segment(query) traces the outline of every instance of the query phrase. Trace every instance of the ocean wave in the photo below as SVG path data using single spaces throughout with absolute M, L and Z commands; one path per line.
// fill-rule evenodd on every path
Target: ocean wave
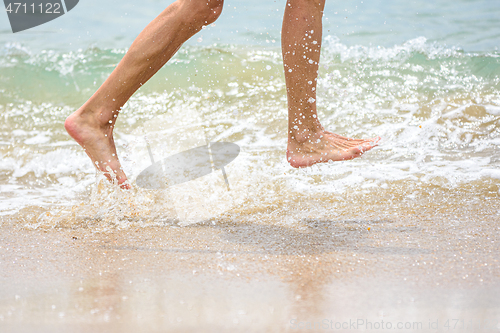
M 346 193 L 355 192 L 374 199 L 383 192 L 407 196 L 434 191 L 461 191 L 472 188 L 481 193 L 498 193 L 500 157 L 500 59 L 496 53 L 468 54 L 459 49 L 429 42 L 423 36 L 389 48 L 365 46 L 346 46 L 334 37 L 325 37 L 318 86 L 319 116 L 326 128 L 343 135 L 359 137 L 381 136 L 383 140 L 379 147 L 357 160 L 315 166 L 306 170 L 292 169 L 285 160 L 287 121 L 286 92 L 279 49 L 223 45 L 186 47 L 126 104 L 118 121 L 115 134 L 123 165 L 132 180 L 151 163 L 146 145 L 148 139 L 157 160 L 212 140 L 238 143 L 242 150 L 241 155 L 227 171 L 231 183 L 232 209 L 246 214 L 275 206 L 276 202 L 299 201 L 303 198 L 342 202 Z M 53 202 L 70 206 L 77 202 L 78 221 L 101 220 L 111 210 L 115 225 L 125 227 L 136 221 L 158 221 L 172 212 L 162 195 L 141 191 L 132 192 L 123 203 L 117 202 L 118 190 L 95 184 L 93 167 L 83 152 L 66 134 L 62 125 L 66 116 L 85 101 L 110 72 L 126 50 L 105 50 L 96 48 L 74 52 L 46 51 L 36 54 L 20 45 L 7 45 L 0 52 L 0 106 L 0 168 L 5 175 L 0 184 L 5 205 L 0 208 L 0 214 L 19 210 L 28 205 L 53 206 Z M 43 217 L 31 226 L 54 225 L 55 215 L 61 225 L 70 220 L 71 213 L 52 214 L 53 219 Z M 186 198 L 196 198 L 196 188 L 170 192 L 169 198 L 181 202 Z M 217 179 L 201 180 L 200 186 L 225 185 L 219 174 Z M 212 215 L 223 214 L 227 208 L 222 201 Z M 87 196 L 94 192 L 91 204 L 82 204 L 81 196 Z M 194 206 L 203 206 L 201 197 Z

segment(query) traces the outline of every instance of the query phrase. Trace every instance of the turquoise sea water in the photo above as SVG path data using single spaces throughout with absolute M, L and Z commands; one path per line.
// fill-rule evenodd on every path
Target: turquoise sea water
M 326 1 L 324 22 L 325 34 L 339 37 L 343 44 L 350 46 L 359 45 L 371 45 L 389 47 L 422 36 L 426 37 L 429 41 L 461 48 L 468 52 L 485 52 L 498 50 L 500 34 L 498 19 L 500 12 L 500 6 L 497 1 L 485 0 L 472 1 L 468 0 L 439 0 L 431 2 L 391 0 L 387 1 L 353 1 L 346 3 L 335 1 Z M 110 0 L 106 1 L 86 0 L 80 2 L 75 11 L 45 25 L 14 35 L 12 33 L 5 13 L 0 21 L 0 43 L 21 43 L 31 50 L 39 51 L 46 49 L 66 51 L 89 48 L 95 46 L 106 49 L 113 48 L 127 48 L 138 33 L 172 1 L 147 0 L 143 2 Z M 225 2 L 223 14 L 214 24 L 186 44 L 191 45 L 210 45 L 214 43 L 267 46 L 272 39 L 279 43 L 281 24 L 285 1 L 251 1 L 234 0 Z M 202 42 L 197 41 L 201 36 Z
M 96 185 L 93 167 L 83 152 L 64 131 L 63 120 L 87 99 L 107 77 L 141 29 L 169 4 L 161 1 L 86 1 L 61 18 L 24 32 L 11 34 L 6 13 L 0 16 L 0 214 L 37 215 L 27 223 L 31 226 L 57 225 L 52 216 L 78 216 L 80 220 L 112 217 L 113 223 L 123 225 L 168 219 L 172 213 L 172 200 L 178 215 L 195 208 L 206 209 L 199 216 L 210 217 L 236 208 L 243 217 L 273 206 L 279 216 L 290 202 L 309 201 L 307 207 L 298 206 L 295 215 L 331 214 L 332 202 L 341 207 L 352 193 L 382 205 L 387 205 L 387 196 L 415 200 L 438 190 L 449 194 L 471 193 L 475 197 L 498 197 L 500 173 L 500 26 L 500 1 L 381 1 L 327 2 L 324 19 L 324 36 L 318 92 L 319 117 L 328 129 L 344 135 L 361 137 L 379 135 L 383 138 L 381 145 L 361 159 L 343 163 L 317 166 L 306 170 L 293 170 L 285 162 L 286 130 L 286 100 L 280 48 L 280 30 L 285 1 L 227 1 L 221 18 L 192 38 L 166 66 L 128 102 L 118 121 L 115 136 L 124 167 L 132 180 L 150 164 L 145 141 L 149 142 L 157 159 L 206 143 L 206 139 L 235 142 L 242 148 L 241 156 L 227 169 L 232 190 L 228 195 L 216 175 L 170 191 L 167 197 L 138 189 L 126 194 Z M 209 206 L 203 193 L 204 189 L 213 194 Z

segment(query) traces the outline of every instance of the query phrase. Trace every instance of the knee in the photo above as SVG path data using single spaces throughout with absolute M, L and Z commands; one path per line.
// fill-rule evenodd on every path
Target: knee
M 205 24 L 210 24 L 216 21 L 219 16 L 221 15 L 223 7 L 223 0 L 206 0 L 207 2 L 208 12 L 205 16 L 206 22 L 205 20 Z
M 185 0 L 183 1 L 186 6 L 186 8 L 190 14 L 193 22 L 197 25 L 201 26 L 208 25 L 216 21 L 222 12 L 223 6 L 223 0 Z
M 323 11 L 324 9 L 326 0 L 288 0 L 286 5 L 292 9 L 320 10 Z

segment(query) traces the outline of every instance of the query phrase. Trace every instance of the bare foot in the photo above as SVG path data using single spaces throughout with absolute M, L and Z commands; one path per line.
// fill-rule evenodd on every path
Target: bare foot
M 380 137 L 369 139 L 354 139 L 341 136 L 337 134 L 326 131 L 321 131 L 314 134 L 307 140 L 301 143 L 293 139 L 289 139 L 287 150 L 287 159 L 291 166 L 297 168 L 307 167 L 317 163 L 332 161 L 336 161 L 349 160 L 360 156 L 365 152 L 375 147 L 380 139 Z
M 129 183 L 125 183 L 127 178 L 121 167 L 120 163 L 117 156 L 115 144 L 113 138 L 113 127 L 108 123 L 103 123 L 96 119 L 92 113 L 87 113 L 83 110 L 79 109 L 69 116 L 65 122 L 65 127 L 70 136 L 79 144 L 80 144 L 92 161 L 94 165 L 99 171 L 103 172 L 110 181 L 117 181 L 121 188 L 130 189 L 131 187 Z

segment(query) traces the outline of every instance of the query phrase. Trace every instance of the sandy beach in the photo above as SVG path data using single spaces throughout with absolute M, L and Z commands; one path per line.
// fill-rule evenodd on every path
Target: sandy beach
M 95 228 L 79 225 L 28 230 L 19 221 L 3 219 L 0 235 L 0 331 L 5 332 L 319 332 L 391 331 L 404 332 L 492 332 L 500 330 L 500 295 L 498 247 L 500 232 L 498 225 L 498 197 L 479 196 L 475 204 L 458 205 L 469 193 L 440 193 L 434 199 L 422 199 L 405 211 L 405 202 L 396 198 L 391 206 L 367 205 L 361 211 L 359 203 L 351 216 L 347 205 L 332 219 L 310 217 L 289 225 L 273 222 L 271 209 L 253 213 L 261 217 L 258 222 L 232 223 L 230 211 L 225 218 L 190 226 L 138 227 L 95 232 Z M 30 216 L 25 210 L 21 216 Z
M 120 162 L 134 188 L 125 192 L 96 177 L 94 164 L 65 130 L 64 121 L 96 92 L 128 51 L 135 37 L 172 1 L 86 0 L 61 17 L 19 33 L 13 33 L 7 14 L 0 14 L 0 333 L 8 333 L 303 332 L 500 332 L 500 37 L 499 32 L 500 0 L 377 1 L 327 1 L 323 19 L 322 46 L 316 97 L 306 101 L 318 104 L 318 118 L 326 130 L 351 138 L 382 138 L 378 146 L 353 160 L 320 164 L 297 170 L 287 162 L 288 102 L 281 43 L 281 29 L 286 1 L 226 1 L 222 16 L 184 44 L 172 59 L 122 106 L 113 135 Z M 165 170 L 179 153 L 223 142 L 239 146 L 240 154 L 225 167 L 181 184 L 152 177 L 159 190 L 141 186 L 141 173 L 162 160 Z

